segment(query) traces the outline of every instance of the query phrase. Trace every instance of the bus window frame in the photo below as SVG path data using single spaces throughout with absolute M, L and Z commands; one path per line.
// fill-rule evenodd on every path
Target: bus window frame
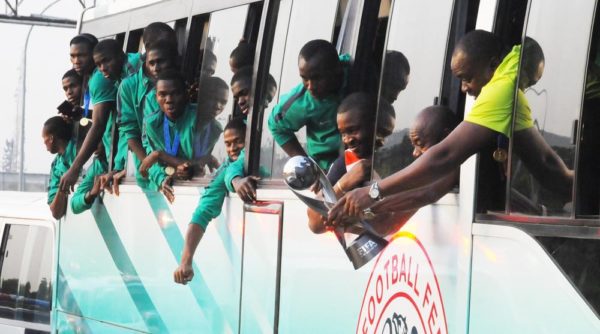
M 191 33 L 190 28 L 194 19 L 198 17 L 204 17 L 207 19 L 201 22 L 210 24 L 210 15 L 215 12 L 241 6 L 248 5 L 248 11 L 246 19 L 253 14 L 252 12 L 257 3 L 262 3 L 263 9 L 259 22 L 261 28 L 265 19 L 264 14 L 265 3 L 274 1 L 264 0 L 223 0 L 219 5 L 207 4 L 194 5 L 192 9 L 188 11 L 185 17 L 181 17 L 170 20 L 164 19 L 160 16 L 155 16 L 149 23 L 157 21 L 175 22 L 175 28 L 179 40 L 181 32 L 176 28 L 186 28 L 183 32 L 185 39 L 185 43 L 178 45 L 184 60 L 181 65 L 183 72 L 187 74 L 191 62 L 188 62 L 189 52 L 188 46 L 191 38 L 197 37 L 197 35 Z M 207 175 L 205 176 L 192 178 L 191 180 L 175 180 L 173 186 L 185 186 L 194 187 L 209 185 L 213 178 Z M 135 9 L 129 12 L 131 17 L 142 15 L 148 8 L 155 11 L 159 11 L 160 5 L 165 6 L 164 2 L 153 4 Z M 140 30 L 145 26 L 134 28 L 141 24 L 130 24 L 128 30 L 124 32 L 118 32 L 118 34 L 125 34 L 123 45 L 124 52 L 129 44 L 130 32 Z M 137 185 L 135 177 L 128 175 L 121 182 L 122 185 Z M 253 31 L 246 26 L 249 23 L 245 22 L 244 33 Z M 86 31 L 88 25 L 82 24 L 80 31 Z M 253 94 L 256 74 L 256 68 L 253 77 Z M 249 148 L 246 148 L 247 157 L 251 155 Z M 260 42 L 260 29 L 257 38 Z M 128 150 L 128 157 L 132 153 Z M 107 36 L 106 38 L 111 38 L 114 36 Z M 127 168 L 131 168 L 129 163 Z M 206 39 L 206 36 L 201 37 Z M 246 172 L 249 169 L 245 168 Z M 116 14 L 117 16 L 122 14 Z M 256 52 L 258 53 L 258 47 Z
M 582 131 L 583 108 L 585 89 L 581 90 L 582 95 L 576 135 L 574 139 L 576 144 L 573 171 L 575 172 L 571 197 L 573 206 L 570 216 L 540 216 L 509 212 L 511 191 L 512 168 L 508 167 L 505 194 L 504 212 L 491 211 L 484 213 L 474 213 L 474 223 L 495 225 L 510 226 L 518 228 L 533 236 L 564 237 L 591 239 L 600 239 L 600 223 L 599 216 L 593 215 L 589 216 L 579 215 L 576 209 L 577 191 L 578 166 L 581 159 L 581 154 L 580 150 Z M 599 1 L 596 1 L 596 11 L 592 20 L 592 26 L 587 37 L 587 53 L 585 77 L 587 77 L 588 65 L 590 61 L 590 50 L 596 23 L 600 26 Z M 527 31 L 527 22 L 532 0 L 528 0 L 521 42 L 525 39 Z M 510 167 L 513 151 L 513 141 L 510 141 L 508 163 Z M 513 123 L 511 127 L 511 132 L 515 125 L 516 104 L 513 103 Z M 515 84 L 518 88 L 520 74 Z M 517 97 L 517 90 L 515 90 L 514 96 L 515 102 Z M 522 62 L 522 54 L 519 60 L 519 67 Z M 584 78 L 584 86 L 587 80 Z

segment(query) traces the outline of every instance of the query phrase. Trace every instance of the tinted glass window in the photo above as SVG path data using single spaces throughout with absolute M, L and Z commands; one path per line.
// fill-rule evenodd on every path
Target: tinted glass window
M 301 82 L 298 70 L 298 54 L 303 45 L 310 40 L 317 39 L 331 40 L 338 3 L 337 0 L 318 1 L 314 0 L 306 1 L 281 0 L 278 19 L 270 66 L 270 73 L 275 80 L 276 86 L 273 101 L 266 110 L 263 120 L 263 128 L 261 144 L 260 167 L 260 172 L 263 178 L 281 178 L 283 166 L 287 160 L 287 155 L 274 141 L 267 124 L 269 114 L 275 104 L 279 102 L 279 98 Z M 303 128 L 296 135 L 302 145 L 306 145 L 306 136 Z M 315 7 L 319 9 L 316 15 L 305 15 L 309 12 L 314 12 Z
M 594 1 L 581 2 L 568 6 L 533 0 L 526 24 L 526 37 L 521 47 L 522 56 L 520 66 L 517 94 L 517 103 L 513 134 L 513 153 L 511 167 L 511 190 L 510 212 L 556 216 L 570 216 L 573 212 L 573 184 L 579 121 L 583 99 L 587 58 L 588 40 L 594 9 Z M 519 115 L 520 106 L 529 106 L 532 124 L 523 124 Z M 570 21 L 569 25 L 558 27 L 555 22 Z
M 52 279 L 53 239 L 51 230 L 44 227 L 20 225 L 6 225 L 2 247 L 2 253 L 0 277 L 0 317 L 5 318 L 30 322 L 49 324 L 52 292 Z
M 410 126 L 418 113 L 424 108 L 433 104 L 435 98 L 439 95 L 444 63 L 446 42 L 450 20 L 451 8 L 453 1 L 436 1 L 426 5 L 422 2 L 395 1 L 391 12 L 388 36 L 380 87 L 380 108 L 379 117 L 380 121 L 385 117 L 382 109 L 383 104 L 388 111 L 384 114 L 393 115 L 394 122 L 393 131 L 385 140 L 385 146 L 381 147 L 375 154 L 374 170 L 383 178 L 405 167 L 413 161 L 413 148 L 408 135 Z M 427 39 L 413 32 L 416 31 L 427 31 Z M 428 9 L 433 7 L 440 8 L 433 11 Z M 394 107 L 391 111 L 389 104 Z
M 231 53 L 243 40 L 249 5 L 245 5 L 211 13 L 206 40 L 200 46 L 202 50 L 202 64 L 200 70 L 200 78 L 198 82 L 198 123 L 194 148 L 196 159 L 202 159 L 214 168 L 228 158 L 223 141 L 222 130 L 238 109 L 236 101 L 240 101 L 240 97 L 236 98 L 232 92 L 231 80 L 234 74 L 229 61 Z M 248 84 L 247 91 L 242 99 L 243 102 L 250 93 L 251 88 Z M 210 173 L 209 168 L 205 171 Z M 254 59 L 250 59 L 251 64 Z

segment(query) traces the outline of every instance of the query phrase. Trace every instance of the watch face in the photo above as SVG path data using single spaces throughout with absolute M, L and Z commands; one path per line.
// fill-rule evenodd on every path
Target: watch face
M 379 196 L 379 190 L 376 183 L 374 183 L 371 187 L 369 191 L 369 196 L 373 199 L 377 199 Z

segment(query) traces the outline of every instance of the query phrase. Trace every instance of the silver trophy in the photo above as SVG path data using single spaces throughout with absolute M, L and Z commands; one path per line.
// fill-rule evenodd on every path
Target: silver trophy
M 299 199 L 303 201 L 307 206 L 319 213 L 326 218 L 330 208 L 336 203 L 337 199 L 332 186 L 326 176 L 324 172 L 312 158 L 304 156 L 296 156 L 289 159 L 283 169 L 283 175 L 286 183 Z M 364 231 L 347 247 L 344 235 L 346 227 L 336 227 L 333 231 L 356 270 L 367 263 L 383 250 L 388 243 L 385 239 L 378 235 L 369 223 L 361 220 L 354 225 L 358 225 Z M 321 200 L 306 196 L 299 192 L 308 189 L 318 181 L 324 198 Z

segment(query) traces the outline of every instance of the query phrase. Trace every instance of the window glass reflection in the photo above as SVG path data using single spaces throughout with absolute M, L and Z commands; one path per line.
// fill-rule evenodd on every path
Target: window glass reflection
M 387 39 L 387 44 L 381 78 L 380 99 L 393 105 L 395 117 L 395 125 L 393 133 L 386 139 L 385 145 L 375 155 L 374 169 L 383 178 L 405 167 L 414 160 L 412 153 L 413 149 L 408 133 L 409 128 L 419 112 L 424 108 L 432 104 L 439 94 L 441 81 L 442 68 L 444 61 L 446 40 L 451 11 L 452 1 L 436 1 L 435 5 L 440 10 L 432 11 L 427 11 L 428 6 L 420 2 L 397 1 L 393 4 L 390 28 Z M 429 31 L 426 39 L 413 31 Z
M 49 324 L 52 292 L 51 274 L 52 270 L 52 233 L 48 228 L 20 225 L 11 225 L 6 227 L 8 235 L 3 246 L 3 256 L 0 277 L 0 317 L 5 318 L 30 322 Z
M 526 29 L 526 37 L 521 47 L 522 57 L 520 68 L 517 106 L 521 104 L 529 107 L 534 127 L 523 129 L 516 121 L 513 136 L 514 140 L 511 173 L 511 192 L 510 211 L 538 215 L 569 216 L 573 211 L 572 194 L 578 125 L 582 101 L 583 82 L 586 60 L 587 38 L 574 38 L 589 30 L 594 3 L 578 3 L 572 6 L 549 6 L 545 1 L 532 1 Z M 555 22 L 566 20 L 573 23 L 556 29 Z M 589 13 L 583 18 L 580 13 Z

